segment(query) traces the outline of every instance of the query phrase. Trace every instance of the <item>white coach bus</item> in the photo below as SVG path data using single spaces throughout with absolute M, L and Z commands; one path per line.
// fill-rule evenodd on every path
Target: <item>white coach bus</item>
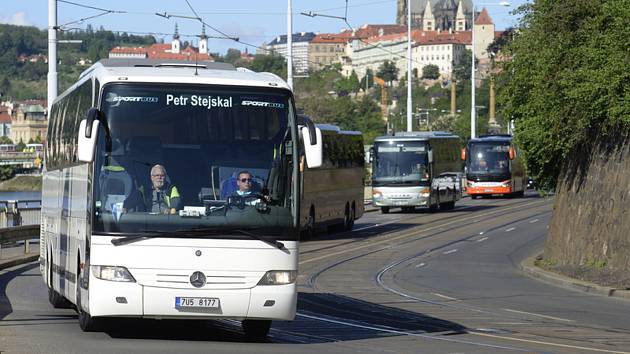
M 459 137 L 447 132 L 399 132 L 392 136 L 376 137 L 372 150 L 371 157 L 373 164 L 372 184 L 373 190 L 373 205 L 380 208 L 383 213 L 388 213 L 392 207 L 399 207 L 404 211 L 412 211 L 417 207 L 428 207 L 432 212 L 438 209 L 449 210 L 455 208 L 455 202 L 461 198 L 462 194 L 461 178 L 462 164 L 459 157 L 460 151 L 460 144 Z
M 283 80 L 272 74 L 254 72 L 219 63 L 162 63 L 146 60 L 102 60 L 85 71 L 77 82 L 53 102 L 47 139 L 46 162 L 43 180 L 40 269 L 48 289 L 50 302 L 56 307 L 71 306 L 77 309 L 80 327 L 85 331 L 98 330 L 104 317 L 125 317 L 175 319 L 240 319 L 247 336 L 261 337 L 268 333 L 272 320 L 292 320 L 296 314 L 296 280 L 300 223 L 299 185 L 292 182 L 299 178 L 299 153 L 304 153 L 311 167 L 321 164 L 321 134 L 310 120 L 298 127 L 291 90 Z M 250 182 L 249 192 L 237 193 L 238 177 Z
M 329 124 L 316 124 L 322 133 L 323 151 L 322 167 L 314 168 L 307 164 L 303 170 L 301 182 L 302 193 L 301 212 L 301 221 L 305 236 L 310 237 L 314 236 L 319 228 L 332 226 L 342 230 L 348 231 L 353 228 L 355 220 L 361 217 L 364 211 L 364 150 L 362 133 L 357 131 L 343 131 L 337 126 Z

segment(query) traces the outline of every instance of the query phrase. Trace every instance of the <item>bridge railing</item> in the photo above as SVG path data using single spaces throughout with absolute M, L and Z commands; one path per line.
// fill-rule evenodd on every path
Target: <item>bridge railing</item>
M 41 209 L 41 200 L 0 200 L 0 228 L 4 228 L 9 227 L 25 225 L 40 225 Z
M 0 228 L 0 261 L 13 258 L 20 257 L 31 254 L 35 257 L 39 251 L 37 248 L 32 251 L 36 252 L 31 253 L 30 243 L 34 241 L 38 243 L 40 230 L 40 225 L 26 225 L 24 226 L 20 226 L 5 228 Z

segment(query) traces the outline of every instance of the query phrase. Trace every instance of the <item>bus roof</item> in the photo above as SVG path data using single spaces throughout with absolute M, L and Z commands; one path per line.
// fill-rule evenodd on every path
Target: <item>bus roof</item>
M 353 131 L 341 130 L 341 128 L 333 124 L 330 124 L 323 123 L 319 124 L 316 124 L 316 127 L 323 131 L 332 131 L 336 132 L 340 134 L 349 135 L 362 135 L 362 132 L 358 131 Z
M 437 131 L 417 131 L 413 132 L 397 132 L 392 136 L 381 136 L 376 138 L 375 141 L 414 141 L 426 141 L 437 138 L 442 139 L 458 139 L 459 137 L 449 132 Z
M 258 73 L 245 68 L 237 68 L 227 63 L 178 61 L 172 60 L 126 59 L 102 59 L 83 72 L 79 81 L 85 77 L 95 76 L 102 85 L 109 82 L 148 82 L 171 83 L 206 84 L 237 86 L 275 87 L 279 88 L 290 89 L 286 82 L 275 74 L 264 72 Z
M 473 139 L 470 140 L 470 143 L 484 143 L 493 142 L 508 143 L 512 141 L 512 136 L 508 134 L 499 134 L 495 135 L 483 135 L 477 138 Z

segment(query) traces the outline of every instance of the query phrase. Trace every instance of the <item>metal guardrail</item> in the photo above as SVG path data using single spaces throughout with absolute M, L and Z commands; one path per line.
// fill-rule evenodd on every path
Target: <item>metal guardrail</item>
M 39 225 L 41 216 L 41 200 L 2 200 L 0 203 L 0 228 L 5 227 L 10 227 L 24 225 Z
M 9 248 L 14 249 L 20 242 L 24 242 L 23 254 L 30 254 L 30 241 L 39 238 L 40 230 L 40 225 L 26 225 L 24 226 L 20 226 L 5 228 L 0 228 L 0 260 L 2 256 L 3 249 Z M 19 252 L 12 252 L 14 255 L 19 256 Z

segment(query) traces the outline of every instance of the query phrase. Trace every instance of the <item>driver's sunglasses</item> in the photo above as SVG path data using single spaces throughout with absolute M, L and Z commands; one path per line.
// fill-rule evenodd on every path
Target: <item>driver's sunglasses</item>
M 251 182 L 253 180 L 250 178 L 243 178 L 239 180 L 243 183 L 247 182 Z

